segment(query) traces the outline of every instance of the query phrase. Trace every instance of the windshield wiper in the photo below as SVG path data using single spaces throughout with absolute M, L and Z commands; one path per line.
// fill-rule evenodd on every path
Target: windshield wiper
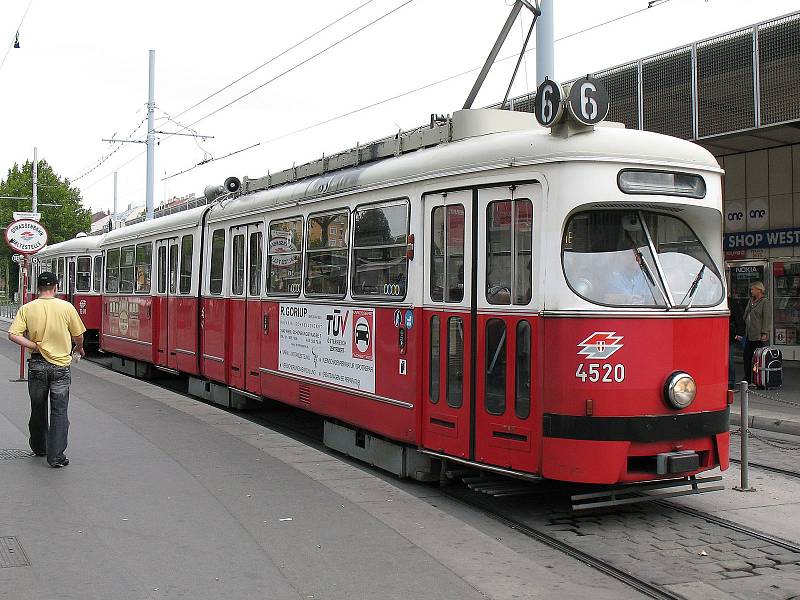
M 654 303 L 658 304 L 658 300 L 655 296 L 653 289 L 659 290 L 659 294 L 663 299 L 665 297 L 660 287 L 657 283 L 649 267 L 646 262 L 642 252 L 634 245 L 631 249 L 632 249 L 635 255 L 635 259 L 645 277 L 650 284 L 648 288 Z
M 703 277 L 706 266 L 704 263 L 701 268 L 695 277 L 689 289 L 681 301 L 681 306 L 688 298 L 688 302 L 684 310 L 688 311 L 691 307 L 693 300 L 695 294 Z

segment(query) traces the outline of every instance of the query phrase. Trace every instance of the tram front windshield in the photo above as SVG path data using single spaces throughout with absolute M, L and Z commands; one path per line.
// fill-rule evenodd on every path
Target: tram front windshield
M 723 298 L 723 286 L 719 272 L 701 242 L 685 222 L 671 215 L 642 211 L 593 210 L 577 213 L 570 218 L 566 228 L 562 245 L 563 268 L 569 286 L 580 296 L 596 304 L 620 307 L 683 308 L 716 306 Z

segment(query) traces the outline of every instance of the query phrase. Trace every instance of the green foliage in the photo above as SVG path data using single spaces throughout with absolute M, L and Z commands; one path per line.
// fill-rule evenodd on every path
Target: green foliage
M 53 244 L 73 238 L 79 232 L 89 232 L 91 224 L 91 211 L 83 206 L 79 189 L 70 186 L 68 180 L 59 176 L 45 160 L 40 160 L 38 164 L 38 199 L 41 222 L 47 229 L 49 235 L 48 244 Z M 5 180 L 0 180 L 0 196 L 21 196 L 30 197 L 32 193 L 32 161 L 26 161 L 21 167 L 16 163 L 9 171 Z M 14 211 L 31 211 L 32 203 L 29 199 L 16 200 L 8 199 L 0 199 L 0 226 L 5 227 L 12 223 Z M 5 243 L 0 246 L 0 269 L 4 263 L 11 263 L 10 285 L 12 291 L 16 290 L 16 265 L 10 262 L 11 251 Z M 57 207 L 41 206 L 43 204 L 57 204 Z

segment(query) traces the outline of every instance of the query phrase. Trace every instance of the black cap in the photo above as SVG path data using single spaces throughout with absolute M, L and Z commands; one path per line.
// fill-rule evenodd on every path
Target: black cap
M 55 273 L 46 271 L 40 274 L 37 279 L 37 287 L 41 288 L 44 287 L 50 287 L 58 285 L 58 278 Z

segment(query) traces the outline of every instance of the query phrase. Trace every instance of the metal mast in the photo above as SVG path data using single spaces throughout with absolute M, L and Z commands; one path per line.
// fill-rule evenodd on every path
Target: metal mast
M 153 200 L 154 178 L 154 143 L 155 139 L 154 122 L 154 112 L 155 108 L 154 91 L 155 50 L 149 50 L 149 87 L 147 113 L 148 119 L 148 129 L 146 145 L 147 147 L 147 172 L 146 195 L 146 220 L 153 219 L 154 213 Z

